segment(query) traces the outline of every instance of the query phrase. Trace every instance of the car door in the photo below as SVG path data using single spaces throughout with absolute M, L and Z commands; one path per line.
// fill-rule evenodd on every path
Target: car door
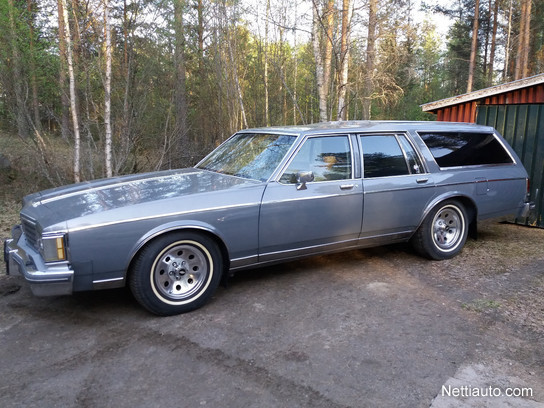
M 265 262 L 329 250 L 356 244 L 360 233 L 362 220 L 362 182 L 360 177 L 355 177 L 354 154 L 351 138 L 347 135 L 312 136 L 305 140 L 277 180 L 269 183 L 266 188 L 262 200 L 259 227 L 259 262 Z
M 365 134 L 360 136 L 360 141 L 363 159 L 363 178 L 364 200 L 363 223 L 361 238 L 387 242 L 408 237 L 419 225 L 424 210 L 432 199 L 435 191 L 433 180 L 416 150 L 406 135 L 402 134 Z

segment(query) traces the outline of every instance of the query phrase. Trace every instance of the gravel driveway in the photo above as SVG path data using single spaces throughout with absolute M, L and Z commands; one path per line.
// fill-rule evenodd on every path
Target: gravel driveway
M 153 317 L 138 306 L 126 290 L 113 290 L 53 298 L 36 298 L 18 277 L 0 275 L 0 406 L 5 407 L 171 407 L 357 407 L 544 407 L 544 230 L 489 222 L 480 226 L 479 240 L 470 240 L 460 256 L 448 261 L 433 262 L 417 257 L 407 245 L 390 246 L 314 258 L 237 274 L 204 308 L 185 315 L 163 318 Z M 473 395 L 489 389 L 502 396 L 483 397 Z M 503 395 L 510 390 L 526 394 L 518 397 Z

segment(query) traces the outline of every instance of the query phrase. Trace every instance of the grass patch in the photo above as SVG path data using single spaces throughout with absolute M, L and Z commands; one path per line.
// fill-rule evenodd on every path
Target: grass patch
M 471 302 L 462 304 L 462 309 L 483 313 L 481 312 L 485 312 L 498 309 L 501 305 L 500 303 L 494 300 L 486 299 L 476 299 Z

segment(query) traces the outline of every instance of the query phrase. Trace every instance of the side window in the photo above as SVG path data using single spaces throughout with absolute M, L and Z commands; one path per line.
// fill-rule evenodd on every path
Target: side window
M 439 132 L 434 132 L 430 133 L 420 133 L 421 137 L 431 152 L 440 167 L 450 167 L 474 165 L 495 164 L 510 164 L 513 162 L 511 157 L 495 136 L 490 133 Z
M 331 136 L 327 137 L 314 137 L 308 139 L 297 153 L 280 179 L 281 183 L 296 184 L 297 173 L 313 171 L 315 182 L 347 179 L 351 178 L 352 171 L 351 154 L 349 141 L 347 136 Z
M 404 175 L 410 174 L 405 157 L 396 139 L 395 135 L 380 135 L 364 136 L 360 137 L 363 152 L 364 178 L 391 176 Z
M 399 140 L 406 157 L 408 163 L 409 169 L 412 174 L 418 174 L 426 172 L 424 168 L 420 158 L 408 140 L 406 136 L 402 135 L 398 137 L 398 141 Z

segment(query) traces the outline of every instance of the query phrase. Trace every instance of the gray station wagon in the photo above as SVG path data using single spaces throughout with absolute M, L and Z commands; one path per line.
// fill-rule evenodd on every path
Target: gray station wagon
M 316 254 L 407 241 L 411 241 L 417 252 L 431 259 L 440 260 L 453 257 L 461 251 L 469 232 L 475 232 L 477 220 L 508 215 L 526 217 L 530 209 L 527 173 L 516 154 L 493 128 L 468 124 L 429 122 L 385 122 L 334 122 L 306 126 L 251 129 L 238 132 L 217 148 L 193 168 L 127 176 L 82 183 L 35 193 L 24 198 L 20 225 L 13 227 L 12 238 L 5 241 L 4 252 L 8 274 L 23 274 L 35 295 L 58 295 L 81 291 L 129 286 L 138 302 L 149 311 L 159 315 L 169 315 L 186 312 L 202 306 L 214 292 L 223 277 L 235 271 Z

